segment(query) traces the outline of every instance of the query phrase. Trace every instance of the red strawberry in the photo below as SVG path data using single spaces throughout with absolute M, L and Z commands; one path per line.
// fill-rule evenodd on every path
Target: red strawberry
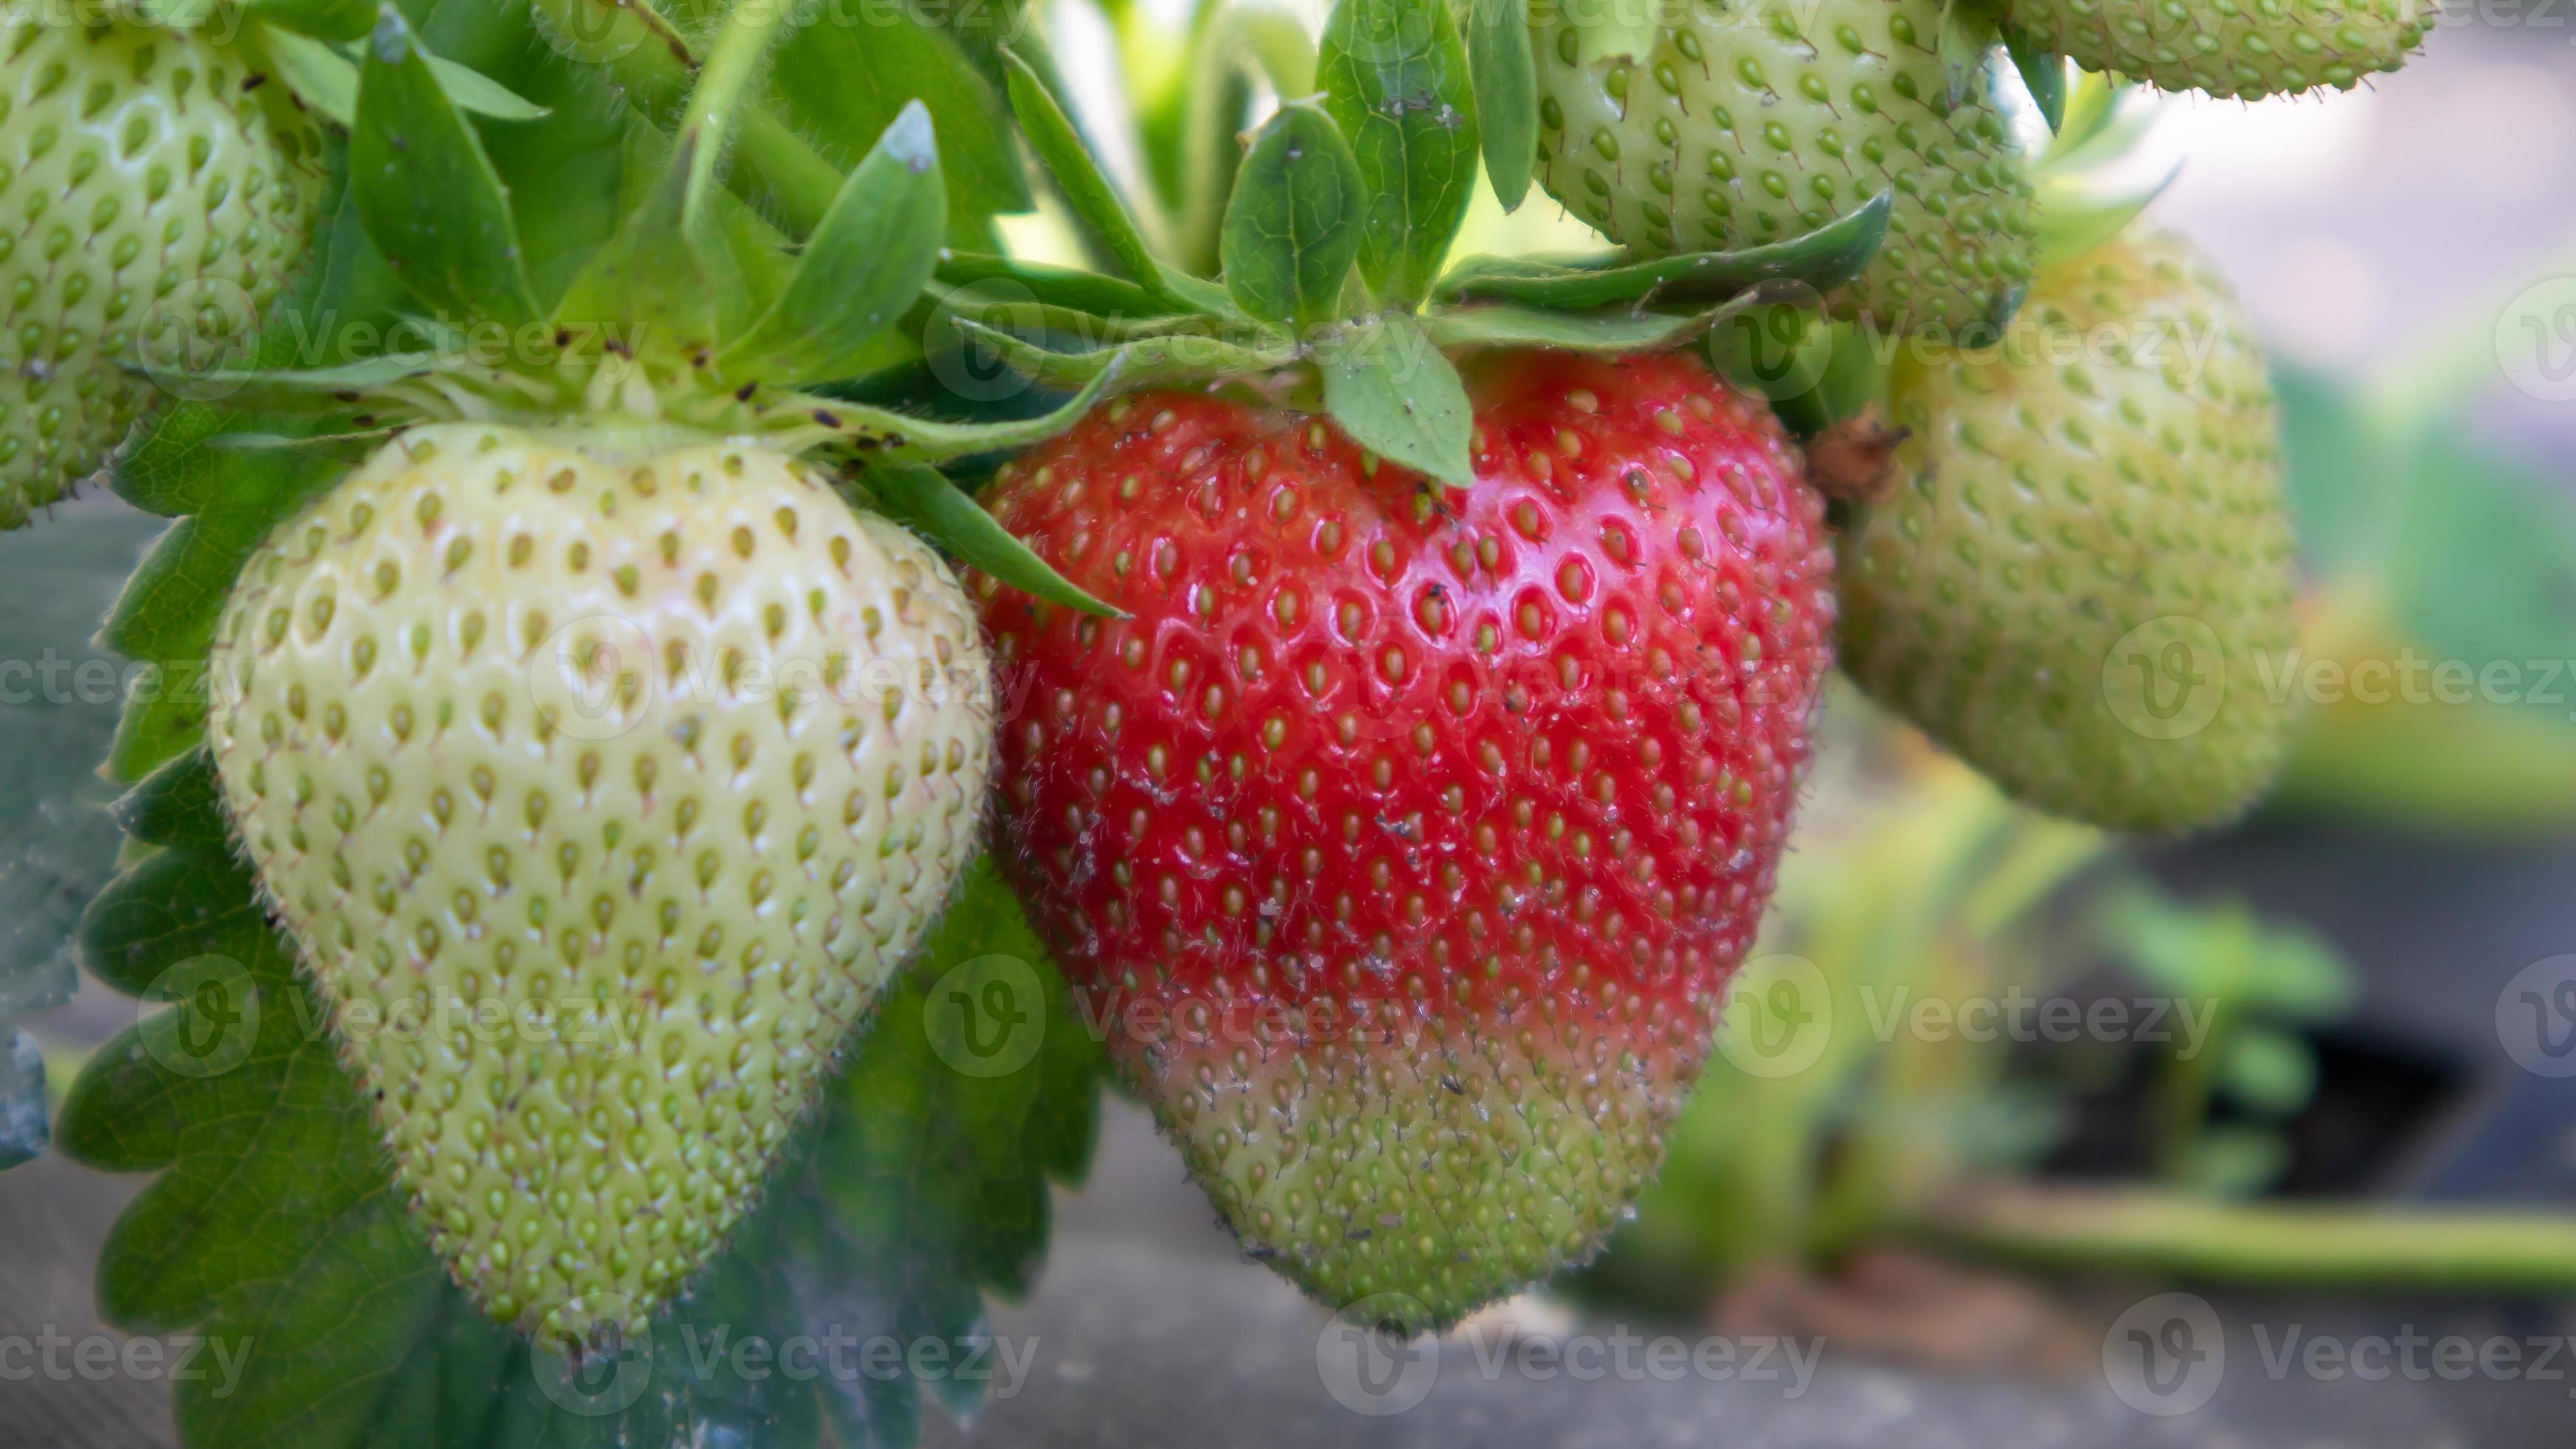
M 1071 579 L 1134 617 L 1094 619 L 976 580 L 1012 693 L 1002 752 L 1009 867 L 1115 1053 L 1249 1249 L 1339 1305 L 1387 1292 L 1371 1311 L 1410 1330 L 1444 1322 L 1592 1250 L 1659 1166 L 1665 1129 L 1708 1049 L 1726 980 L 1756 933 L 1798 788 L 1834 611 L 1820 503 L 1771 417 L 1682 355 L 1613 361 L 1517 353 L 1471 363 L 1477 484 L 1455 494 L 1363 454 L 1325 420 L 1201 394 L 1153 393 L 1114 402 L 1007 472 L 988 497 L 998 519 Z

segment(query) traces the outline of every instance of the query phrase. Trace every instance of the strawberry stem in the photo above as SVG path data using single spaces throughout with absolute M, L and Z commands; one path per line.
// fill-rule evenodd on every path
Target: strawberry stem
M 678 137 L 682 146 L 691 148 L 683 223 L 693 230 L 703 217 L 706 200 L 714 184 L 731 126 L 770 48 L 788 29 L 788 0 L 736 0 L 691 93 Z
M 530 0 L 534 12 L 566 54 L 601 69 L 643 117 L 666 130 L 679 126 L 701 66 L 684 38 L 647 7 L 599 4 L 594 0 Z M 774 114 L 754 100 L 742 100 L 735 106 L 735 163 L 725 180 L 745 200 L 767 203 L 773 219 L 797 240 L 807 239 L 828 212 L 844 180 L 843 170 L 824 158 Z M 781 0 L 757 0 L 776 9 Z
M 1240 142 L 1234 133 L 1241 117 L 1226 115 L 1227 99 L 1240 78 L 1258 73 L 1283 103 L 1312 94 L 1316 88 L 1317 52 L 1302 23 L 1283 7 L 1257 1 L 1253 3 L 1219 3 L 1202 10 L 1191 42 L 1187 73 L 1187 115 L 1182 133 L 1185 156 L 1179 196 L 1172 202 L 1174 249 L 1183 267 L 1207 274 L 1217 270 L 1219 233 Z
M 2304 1203 L 2227 1203 L 2160 1190 L 2098 1189 L 1983 1183 L 1945 1195 L 1905 1226 L 1911 1233 L 1981 1256 L 2057 1270 L 2129 1270 L 2272 1286 L 2337 1289 L 2406 1289 L 2560 1295 L 2576 1290 L 2576 1215 L 2554 1212 Z

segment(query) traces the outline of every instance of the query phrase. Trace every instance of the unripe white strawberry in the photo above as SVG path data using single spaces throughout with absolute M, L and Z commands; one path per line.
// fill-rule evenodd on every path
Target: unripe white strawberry
M 2191 90 L 2247 99 L 2327 88 L 2347 91 L 2371 75 L 2398 70 L 2420 46 L 2438 20 L 2439 7 L 2430 0 L 2010 0 L 2006 27 L 2039 52 L 2061 52 L 2088 70 L 2120 73 L 2167 90 Z
M 968 600 L 947 565 L 907 532 L 846 504 L 815 471 L 767 448 L 670 430 L 546 433 L 450 423 L 410 432 L 276 533 L 251 559 L 219 625 L 212 741 L 229 813 L 369 1092 L 416 1213 L 455 1276 L 494 1317 L 573 1341 L 640 1319 L 706 1261 L 747 1208 L 877 988 L 921 939 L 977 848 L 994 743 L 989 658 Z
M 153 385 L 130 369 L 138 360 L 203 368 L 218 365 L 249 332 L 308 248 L 321 184 L 319 134 L 275 86 L 258 84 L 241 54 L 195 32 L 115 23 L 84 24 L 15 4 L 0 4 L 0 529 L 15 527 L 97 471 L 153 399 Z
M 1836 299 L 1839 310 L 1916 333 L 1971 336 L 2009 316 L 2033 274 L 2033 193 L 2025 162 L 1983 72 L 1963 77 L 1958 95 L 1940 43 L 1946 8 L 1936 0 L 1766 0 L 1644 8 L 1653 25 L 1628 25 L 1629 9 L 1574 0 L 1533 0 L 1529 18 L 1540 93 L 1540 183 L 1550 194 L 1615 240 L 1645 254 L 1749 247 L 1788 240 L 1856 210 L 1885 191 L 1894 198 L 1884 247 L 1864 275 Z

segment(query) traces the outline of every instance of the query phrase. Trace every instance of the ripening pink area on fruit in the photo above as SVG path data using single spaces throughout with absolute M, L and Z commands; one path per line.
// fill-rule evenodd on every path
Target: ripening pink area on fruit
M 1822 508 L 1770 417 L 1679 356 L 1612 362 L 1526 354 L 1469 369 L 1479 425 L 1476 487 L 1452 494 L 1390 464 L 1374 467 L 1325 421 L 1195 394 L 1144 394 L 1116 404 L 1020 462 L 988 497 L 1000 520 L 1071 579 L 1134 617 L 1098 620 L 977 579 L 1004 674 L 1004 853 L 1072 979 L 1110 1011 L 1141 995 L 1167 1004 L 1286 1003 L 1329 1029 L 1331 1008 L 1409 1003 L 1414 1017 L 1641 1013 L 1701 1047 L 1718 989 L 1753 937 L 1789 823 L 1833 620 Z

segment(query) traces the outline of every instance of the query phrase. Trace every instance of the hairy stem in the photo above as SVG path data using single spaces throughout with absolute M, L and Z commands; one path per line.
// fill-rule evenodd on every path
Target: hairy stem
M 771 47 L 788 29 L 788 0 L 736 0 L 690 95 L 679 133 L 680 144 L 688 148 L 688 174 L 684 219 L 692 231 L 703 219 L 705 202 L 712 191 L 729 133 Z
M 682 36 L 639 0 L 530 0 L 541 25 L 569 57 L 600 68 L 644 118 L 667 130 L 681 125 L 702 67 Z M 818 225 L 840 190 L 844 174 L 755 99 L 745 97 L 734 104 L 735 151 L 727 183 L 747 200 L 766 202 L 782 229 L 801 241 Z M 782 9 L 782 0 L 749 0 L 749 4 L 773 11 Z

